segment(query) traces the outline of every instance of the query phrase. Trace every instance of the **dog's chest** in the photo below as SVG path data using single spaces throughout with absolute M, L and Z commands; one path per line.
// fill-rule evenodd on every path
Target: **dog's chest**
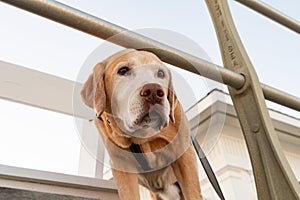
M 169 144 L 168 141 L 162 138 L 158 138 L 149 142 L 145 143 L 141 145 L 139 145 L 140 150 L 143 154 L 143 158 L 145 159 L 148 166 L 154 171 L 157 169 L 164 169 L 161 171 L 165 171 L 168 173 L 169 170 L 164 170 L 168 166 L 176 160 L 178 159 L 178 155 L 176 152 L 176 145 L 172 144 Z
M 177 181 L 176 180 L 172 167 L 169 166 L 162 169 L 156 171 L 144 173 L 142 173 L 138 175 L 139 183 L 150 190 L 154 192 L 158 192 L 163 190 L 170 185 L 175 183 Z

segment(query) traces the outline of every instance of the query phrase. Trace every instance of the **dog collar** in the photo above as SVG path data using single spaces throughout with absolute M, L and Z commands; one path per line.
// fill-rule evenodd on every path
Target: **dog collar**
M 101 115 L 96 113 L 96 117 L 101 121 L 104 122 L 104 121 Z M 106 120 L 109 125 L 111 125 L 111 120 L 107 117 L 106 116 Z
M 96 117 L 101 121 L 103 122 L 104 121 L 100 114 L 97 114 L 96 112 Z

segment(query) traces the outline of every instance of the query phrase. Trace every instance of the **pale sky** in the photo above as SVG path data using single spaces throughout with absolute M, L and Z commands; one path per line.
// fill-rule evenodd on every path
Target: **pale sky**
M 0 2 L 0 60 L 16 64 L 72 80 L 76 80 L 79 71 L 89 55 L 98 47 L 103 44 L 102 40 L 10 6 Z M 80 141 L 74 129 L 74 121 L 72 117 L 54 113 L 6 101 L 0 99 L 0 119 L 1 123 L 0 132 L 0 164 L 4 164 L 73 174 L 77 172 Z M 99 0 L 59 0 L 64 3 L 131 30 L 150 29 L 164 29 L 180 34 L 192 40 L 204 50 L 212 62 L 222 66 L 221 58 L 215 32 L 204 1 L 194 0 L 177 1 L 167 0 L 157 2 L 141 0 L 111 0 L 107 1 Z M 229 0 L 235 22 L 245 47 L 261 81 L 266 84 L 294 95 L 300 98 L 300 61 L 299 57 L 300 47 L 299 35 L 256 13 L 234 1 Z M 300 0 L 262 0 L 266 3 L 300 22 Z M 300 113 L 272 104 L 271 108 L 300 118 Z M 193 76 L 188 82 L 194 84 L 200 84 L 204 80 Z M 197 93 L 194 103 L 209 91 L 205 90 Z M 184 90 L 178 92 L 184 94 Z

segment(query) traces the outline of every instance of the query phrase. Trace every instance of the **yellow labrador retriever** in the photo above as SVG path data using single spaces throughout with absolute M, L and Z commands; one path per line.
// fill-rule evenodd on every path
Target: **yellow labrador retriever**
M 95 66 L 93 72 L 85 83 L 81 92 L 83 102 L 96 111 L 95 123 L 105 143 L 106 148 L 110 156 L 113 175 L 118 187 L 120 199 L 125 200 L 136 200 L 140 199 L 138 183 L 150 190 L 153 199 L 188 200 L 198 200 L 202 199 L 196 163 L 196 155 L 190 140 L 188 123 L 181 105 L 177 99 L 172 84 L 171 73 L 161 60 L 153 54 L 148 52 L 126 49 L 113 55 Z

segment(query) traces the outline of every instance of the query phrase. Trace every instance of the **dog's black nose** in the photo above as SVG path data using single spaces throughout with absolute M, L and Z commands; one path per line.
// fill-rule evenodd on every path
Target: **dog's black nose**
M 143 98 L 146 101 L 153 104 L 157 103 L 161 103 L 165 94 L 163 88 L 158 84 L 154 83 L 150 83 L 145 85 L 144 85 L 140 93 L 140 94 Z

